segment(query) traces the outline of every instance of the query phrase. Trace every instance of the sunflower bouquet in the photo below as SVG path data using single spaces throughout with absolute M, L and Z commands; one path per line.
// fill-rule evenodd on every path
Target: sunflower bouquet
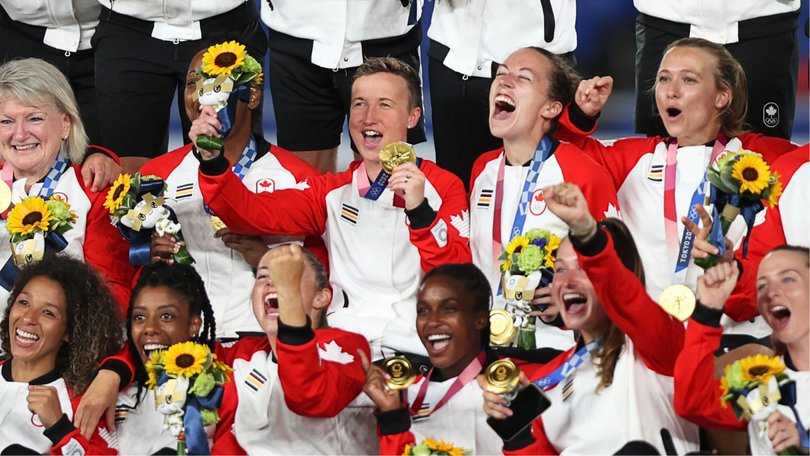
M 47 200 L 37 196 L 31 196 L 27 197 L 13 207 L 9 213 L 7 227 L 11 236 L 12 257 L 15 265 L 19 266 L 36 262 L 42 260 L 47 246 L 58 252 L 63 250 L 68 244 L 63 235 L 77 222 L 78 216 L 65 199 L 58 195 L 53 195 Z
M 113 223 L 130 243 L 130 261 L 134 264 L 145 265 L 151 262 L 150 247 L 152 229 L 160 236 L 167 233 L 175 235 L 182 240 L 181 227 L 171 209 L 164 204 L 165 182 L 158 176 L 136 173 L 132 176 L 126 173 L 118 176 L 105 197 L 104 207 L 109 210 Z M 182 264 L 192 264 L 194 261 L 185 245 L 181 241 L 181 246 L 178 252 L 172 255 L 173 260 Z
M 207 345 L 190 342 L 182 342 L 173 345 L 166 350 L 153 351 L 145 366 L 148 378 L 145 386 L 156 391 L 155 395 L 158 411 L 164 415 L 164 428 L 169 429 L 178 441 L 177 454 L 210 454 L 207 438 L 204 428 L 217 423 L 220 419 L 217 410 L 221 403 L 223 391 L 223 384 L 229 382 L 228 375 L 232 368 L 217 360 L 216 355 L 212 353 Z
M 197 83 L 192 99 L 199 102 L 201 106 L 214 106 L 221 124 L 220 138 L 204 135 L 197 138 L 196 145 L 204 149 L 220 150 L 235 118 L 236 103 L 234 97 L 246 102 L 249 100 L 250 86 L 261 86 L 263 75 L 262 65 L 245 51 L 245 46 L 235 41 L 229 41 L 210 46 L 203 56 L 199 73 L 202 77 Z
M 471 455 L 470 451 L 456 446 L 443 440 L 435 440 L 430 438 L 426 438 L 420 443 L 416 445 L 407 444 L 403 452 L 403 456 L 460 456 Z
M 715 265 L 725 250 L 724 238 L 737 215 L 742 215 L 750 234 L 756 214 L 764 207 L 763 200 L 771 207 L 775 207 L 782 192 L 782 186 L 778 172 L 773 172 L 759 153 L 741 149 L 736 152 L 727 151 L 719 158 L 715 167 L 710 167 L 707 171 L 707 177 L 711 185 L 709 201 L 714 205 L 713 218 L 716 222 L 719 217 L 720 222 L 713 225 L 708 240 L 720 250 L 718 255 L 695 260 L 695 263 L 705 269 Z M 747 254 L 747 234 L 743 245 L 743 255 Z
M 551 282 L 556 253 L 561 241 L 559 237 L 547 230 L 534 228 L 529 230 L 525 234 L 516 236 L 509 242 L 499 259 L 502 275 L 503 296 L 505 300 L 505 308 L 512 315 L 514 326 L 518 328 L 517 335 L 517 347 L 525 349 L 536 349 L 535 331 L 536 317 L 528 315 L 532 310 L 530 303 L 533 299 L 535 289 L 546 286 Z M 509 340 L 493 341 L 498 345 L 509 345 L 513 341 Z

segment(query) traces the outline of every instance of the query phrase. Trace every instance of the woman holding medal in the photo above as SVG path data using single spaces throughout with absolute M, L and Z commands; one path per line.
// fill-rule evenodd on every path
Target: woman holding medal
M 160 176 L 166 184 L 167 205 L 173 209 L 182 228 L 182 241 L 169 233 L 161 237 L 153 234 L 151 254 L 153 261 L 163 260 L 171 262 L 171 255 L 179 250 L 180 242 L 185 243 L 195 260 L 194 267 L 203 279 L 217 319 L 217 337 L 231 339 L 238 337 L 237 332 L 261 332 L 253 315 L 244 311 L 250 300 L 250 290 L 254 281 L 254 271 L 262 255 L 268 251 L 268 246 L 283 241 L 276 237 L 247 236 L 221 226 L 214 227 L 212 214 L 205 204 L 199 189 L 199 162 L 193 157 L 193 144 L 189 144 L 147 161 L 140 169 L 141 173 Z M 231 120 L 232 126 L 224 138 L 223 152 L 230 162 L 238 165 L 233 168 L 234 173 L 246 188 L 255 193 L 272 192 L 280 189 L 302 187 L 304 182 L 318 174 L 316 170 L 289 152 L 269 143 L 263 136 L 258 111 L 262 97 L 261 78 L 261 74 L 247 84 L 246 97 L 231 96 L 232 109 L 235 114 Z M 248 56 L 239 43 L 231 46 L 227 42 L 200 50 L 191 61 L 188 68 L 184 101 L 186 114 L 191 121 L 211 122 L 211 108 L 204 109 L 197 95 L 204 86 L 203 61 L 210 62 L 204 67 L 210 71 L 217 61 L 232 53 L 236 58 Z M 326 255 L 322 240 L 315 235 L 304 240 L 306 247 L 315 252 L 325 263 Z M 285 241 L 305 239 L 286 237 Z
M 598 224 L 589 212 L 583 195 L 576 185 L 566 183 L 543 189 L 548 208 L 570 226 L 570 235 L 562 243 L 558 251 L 552 288 L 552 304 L 558 307 L 566 326 L 578 332 L 577 345 L 528 375 L 528 380 L 546 390 L 552 404 L 529 430 L 505 443 L 504 452 L 519 454 L 588 454 L 613 453 L 629 442 L 640 440 L 648 442 L 664 455 L 673 444 L 677 455 L 698 449 L 697 427 L 677 417 L 672 404 L 673 393 L 672 378 L 674 367 L 683 339 L 683 324 L 666 314 L 644 291 L 644 272 L 632 238 L 624 225 L 618 220 L 609 218 Z M 486 391 L 485 408 L 488 415 L 501 420 L 513 414 L 502 396 Z M 664 429 L 672 439 L 663 440 Z
M 229 162 L 220 152 L 197 148 L 200 160 L 200 184 L 206 203 L 230 228 L 241 233 L 257 235 L 315 235 L 324 238 L 329 255 L 330 283 L 334 292 L 328 321 L 333 326 L 363 334 L 372 345 L 374 360 L 396 351 L 425 354 L 413 326 L 416 295 L 421 275 L 439 264 L 469 261 L 469 214 L 464 187 L 458 178 L 428 161 L 415 159 L 406 163 L 381 163 L 380 154 L 385 147 L 401 148 L 409 128 L 415 126 L 421 114 L 419 75 L 411 66 L 392 58 L 371 58 L 358 68 L 353 81 L 349 130 L 362 158 L 351 164 L 349 171 L 310 178 L 303 190 L 289 189 L 256 195 L 248 191 L 229 170 Z M 219 122 L 204 110 L 189 132 L 194 141 L 201 135 L 218 135 Z
M 78 403 L 94 376 L 96 368 L 105 356 L 113 355 L 122 345 L 121 323 L 114 300 L 100 276 L 87 265 L 68 256 L 48 254 L 42 261 L 25 267 L 18 276 L 0 327 L 2 348 L 9 356 L 0 363 L 0 454 L 115 454 L 114 436 L 105 424 L 94 425 L 87 439 L 72 422 Z
M 576 147 L 550 138 L 563 109 L 572 99 L 578 78 L 573 69 L 558 56 L 539 48 L 523 48 L 511 54 L 498 69 L 491 86 L 489 98 L 490 110 L 489 125 L 493 136 L 503 139 L 504 147 L 481 155 L 474 164 L 471 179 L 470 208 L 470 241 L 473 261 L 487 276 L 493 290 L 497 290 L 494 308 L 504 308 L 499 257 L 512 238 L 535 228 L 543 228 L 563 237 L 569 227 L 546 207 L 542 192 L 542 187 L 565 181 L 581 185 L 594 217 L 599 220 L 608 215 L 617 216 L 618 203 L 612 182 L 605 171 Z M 537 345 L 565 350 L 573 341 L 571 333 L 538 323 Z M 549 288 L 537 289 L 535 304 L 547 305 Z M 541 319 L 549 312 L 540 312 Z
M 119 395 L 117 409 L 119 417 L 117 431 L 121 453 L 148 454 L 175 445 L 175 438 L 162 427 L 163 417 L 156 409 L 153 391 L 145 391 L 146 374 L 144 364 L 152 351 L 190 340 L 210 345 L 220 361 L 235 367 L 231 381 L 226 384 L 211 449 L 212 454 L 311 453 L 366 453 L 375 449 L 368 442 L 339 440 L 339 428 L 361 434 L 374 432 L 369 418 L 359 421 L 352 411 L 340 413 L 361 391 L 365 375 L 358 352 L 369 354 L 367 342 L 359 335 L 323 327 L 323 314 L 330 296 L 324 269 L 317 258 L 296 244 L 275 247 L 260 260 L 253 292 L 253 313 L 266 335 L 262 337 L 245 337 L 227 347 L 215 342 L 214 313 L 200 277 L 192 266 L 159 262 L 145 268 L 134 291 L 128 319 L 129 351 L 135 383 Z M 152 439 L 145 440 L 143 435 L 154 435 Z M 310 439 L 314 431 L 320 438 Z
M 702 271 L 690 257 L 693 235 L 684 228 L 683 218 L 697 223 L 699 219 L 694 207 L 703 203 L 707 192 L 706 168 L 714 164 L 724 150 L 748 149 L 761 153 L 770 164 L 780 154 L 796 148 L 788 141 L 745 132 L 743 124 L 747 107 L 745 75 L 740 65 L 723 46 L 699 38 L 685 38 L 670 44 L 662 58 L 655 85 L 655 97 L 657 109 L 670 136 L 620 139 L 607 145 L 589 137 L 595 127 L 595 120 L 611 93 L 613 80 L 609 77 L 597 77 L 581 82 L 573 103 L 562 117 L 557 137 L 577 145 L 607 169 L 617 189 L 623 219 L 636 240 L 647 275 L 647 291 L 654 299 L 667 306 L 681 300 L 694 299 L 692 292 Z M 742 239 L 746 223 L 737 219 L 727 235 L 735 243 Z M 754 335 L 760 337 L 766 335 L 766 328 L 758 327 Z M 690 313 L 684 311 L 677 316 L 684 321 Z
M 773 331 L 772 339 L 785 375 L 796 383 L 791 405 L 784 388 L 778 407 L 764 418 L 756 416 L 749 421 L 737 419 L 730 406 L 721 407 L 721 386 L 714 374 L 714 351 L 719 347 L 722 330 L 719 323 L 726 301 L 735 287 L 739 271 L 735 262 L 723 262 L 708 270 L 698 281 L 698 306 L 688 325 L 683 350 L 675 366 L 675 408 L 680 415 L 703 426 L 748 431 L 751 454 L 775 454 L 792 449 L 801 451 L 787 454 L 806 453 L 810 447 L 810 319 L 810 257 L 809 248 L 784 245 L 774 249 L 763 258 L 756 274 L 756 288 L 759 312 Z M 760 363 L 758 367 L 755 363 L 743 376 L 756 369 L 759 375 L 776 373 L 777 363 Z
M 426 373 L 403 374 L 399 382 L 379 366 L 369 364 L 364 391 L 378 407 L 377 419 L 380 433 L 380 454 L 403 454 L 404 447 L 429 438 L 447 441 L 474 454 L 497 454 L 500 450 L 499 437 L 485 422 L 486 417 L 482 411 L 481 389 L 474 380 L 497 357 L 485 350 L 489 337 L 488 315 L 490 310 L 491 292 L 487 279 L 477 267 L 469 263 L 444 265 L 431 270 L 422 281 L 417 302 L 416 328 L 420 339 L 427 351 L 433 368 Z
M 18 204 L 28 196 L 38 196 L 46 200 L 52 197 L 64 198 L 78 217 L 72 228 L 62 235 L 67 243 L 64 251 L 88 263 L 101 273 L 122 308 L 128 303 L 134 269 L 128 262 L 128 247 L 118 232 L 110 223 L 108 210 L 103 206 L 108 187 L 96 188 L 87 185 L 82 175 L 80 164 L 88 147 L 87 139 L 70 86 L 63 74 L 55 67 L 39 59 L 23 59 L 5 63 L 0 69 L 0 154 L 14 174 L 8 179 L 11 186 L 11 203 Z M 0 309 L 5 306 L 7 285 L 11 283 L 16 272 L 10 258 L 10 252 L 5 246 L 0 252 L 1 277 L 6 285 L 0 292 Z M 44 219 L 43 212 L 30 212 L 20 223 L 27 228 Z M 4 220 L 0 232 L 0 245 L 9 246 L 9 233 Z

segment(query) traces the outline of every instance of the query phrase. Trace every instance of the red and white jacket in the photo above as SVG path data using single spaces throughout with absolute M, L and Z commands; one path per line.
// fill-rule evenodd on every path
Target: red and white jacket
M 375 359 L 382 357 L 379 347 L 426 354 L 415 332 L 415 304 L 418 285 L 423 273 L 441 264 L 467 262 L 471 259 L 468 245 L 469 217 L 464 187 L 458 178 L 429 161 L 423 161 L 421 167 L 426 176 L 425 191 L 426 202 L 407 215 L 404 209 L 395 205 L 393 191 L 385 189 L 377 202 L 363 198 L 358 191 L 358 175 L 361 162 L 355 162 L 344 172 L 319 176 L 308 181 L 309 188 L 303 190 L 282 190 L 272 193 L 254 194 L 247 190 L 228 169 L 227 161 L 221 155 L 218 159 L 203 163 L 200 168 L 200 183 L 203 195 L 211 208 L 231 229 L 248 234 L 318 235 L 323 237 L 329 254 L 330 282 L 333 288 L 333 298 L 328 316 L 330 325 L 363 334 L 372 345 Z M 414 229 L 414 218 L 425 225 Z
M 592 359 L 583 362 L 571 375 L 570 395 L 563 399 L 566 379 L 547 390 L 552 405 L 532 426 L 533 443 L 520 449 L 505 449 L 505 454 L 588 454 L 613 453 L 631 440 L 644 440 L 655 446 L 663 455 L 665 451 L 660 432 L 664 428 L 670 432 L 678 455 L 698 449 L 698 428 L 678 417 L 672 404 L 674 365 L 683 342 L 684 329 L 682 324 L 665 313 L 644 291 L 644 287 L 634 274 L 623 265 L 615 253 L 612 239 L 606 231 L 600 230 L 594 238 L 583 245 L 575 245 L 579 253 L 579 263 L 590 279 L 606 313 L 615 325 L 625 333 L 625 343 L 615 366 L 612 384 L 597 391 L 600 379 Z M 522 367 L 532 381 L 542 378 L 561 366 L 578 347 L 574 347 L 531 372 L 531 366 Z
M 250 295 L 255 279 L 252 268 L 243 258 L 240 253 L 226 246 L 220 238 L 215 238 L 209 215 L 205 210 L 199 180 L 199 163 L 192 153 L 192 145 L 189 144 L 153 159 L 142 166 L 141 173 L 160 176 L 166 182 L 166 204 L 174 210 L 181 225 L 182 236 L 195 262 L 193 266 L 202 277 L 217 320 L 217 337 L 236 337 L 236 332 L 251 332 L 261 331 L 250 309 Z M 293 154 L 279 147 L 262 141 L 256 145 L 258 155 L 242 181 L 244 187 L 254 193 L 270 193 L 281 189 L 306 187 L 306 181 L 319 174 L 316 170 Z M 305 246 L 326 263 L 326 256 L 320 237 L 306 239 Z M 267 238 L 266 242 L 271 245 L 279 240 Z
M 73 228 L 64 233 L 64 238 L 69 242 L 64 252 L 84 261 L 96 269 L 105 280 L 122 311 L 125 316 L 130 296 L 135 268 L 129 264 L 128 243 L 111 223 L 109 211 L 103 206 L 109 187 L 105 188 L 99 192 L 94 192 L 84 184 L 80 165 L 72 164 L 60 178 L 53 193 L 65 199 L 78 216 Z M 17 204 L 27 197 L 37 195 L 43 184 L 39 182 L 32 185 L 29 191 L 25 191 L 26 179 L 17 179 L 12 186 L 12 203 Z M 9 233 L 6 227 L 6 220 L 1 220 L 0 225 L 0 249 L 0 266 L 10 258 Z M 4 310 L 10 291 L 0 287 L 0 311 Z M 105 149 L 105 154 L 118 160 L 113 154 Z
M 74 396 L 67 387 L 59 372 L 55 370 L 29 382 L 15 382 L 11 376 L 11 360 L 0 361 L 0 424 L 0 451 L 4 454 L 20 454 L 27 449 L 39 454 L 70 455 L 101 454 L 117 454 L 116 434 L 107 430 L 103 417 L 90 440 L 86 439 L 72 423 L 73 415 L 82 396 Z M 29 410 L 27 401 L 29 385 L 39 385 L 52 387 L 56 389 L 63 414 L 62 418 L 49 428 L 45 429 L 38 417 Z

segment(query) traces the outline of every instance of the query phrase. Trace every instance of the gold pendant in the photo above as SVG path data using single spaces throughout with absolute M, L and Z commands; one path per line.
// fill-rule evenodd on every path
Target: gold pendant
M 498 346 L 508 346 L 512 341 L 517 333 L 512 315 L 506 309 L 493 309 L 490 313 L 490 344 Z
M 387 385 L 390 390 L 401 390 L 406 388 L 414 382 L 416 374 L 411 362 L 405 356 L 394 356 L 384 360 L 383 364 L 383 368 L 390 377 L 387 381 Z
M 687 286 L 680 284 L 675 284 L 664 289 L 659 299 L 659 305 L 669 314 L 681 321 L 685 321 L 691 316 L 695 309 L 696 303 L 696 299 L 694 293 Z

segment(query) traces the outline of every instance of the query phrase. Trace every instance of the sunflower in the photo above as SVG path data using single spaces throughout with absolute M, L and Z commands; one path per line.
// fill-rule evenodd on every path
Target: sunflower
M 210 358 L 210 351 L 207 346 L 190 342 L 182 342 L 171 346 L 165 353 L 163 357 L 166 373 L 170 375 L 189 378 L 202 372 Z
M 244 45 L 240 44 L 235 41 L 230 41 L 211 46 L 203 56 L 202 65 L 203 71 L 210 76 L 215 76 L 221 74 L 231 75 L 234 70 L 238 68 L 244 63 L 246 52 Z
M 743 379 L 754 382 L 767 382 L 771 376 L 778 375 L 784 371 L 785 367 L 779 357 L 770 357 L 760 354 L 747 357 L 740 360 L 742 371 L 742 375 Z
M 150 389 L 154 389 L 157 385 L 158 377 L 158 373 L 161 369 L 159 365 L 163 363 L 161 359 L 163 354 L 162 350 L 156 350 L 151 353 L 150 358 L 146 365 L 146 369 L 148 377 L 145 386 Z
M 769 167 L 760 156 L 752 154 L 744 154 L 732 165 L 732 177 L 741 183 L 740 188 L 741 192 L 747 191 L 753 194 L 758 194 L 764 190 L 768 186 L 771 175 Z
M 120 174 L 108 192 L 103 206 L 109 210 L 110 214 L 114 215 L 116 211 L 121 205 L 127 193 L 129 192 L 131 179 L 129 174 L 123 173 L 125 174 Z
M 466 453 L 464 450 L 453 445 L 443 440 L 440 440 L 437 442 L 434 441 L 435 446 L 430 448 L 440 453 L 443 453 L 450 456 L 462 456 Z
M 509 242 L 506 248 L 506 252 L 510 256 L 515 253 L 520 253 L 525 247 L 529 245 L 528 239 L 524 236 L 516 236 Z
M 781 177 L 778 172 L 774 171 L 772 174 L 774 181 L 771 185 L 767 200 L 768 207 L 771 208 L 775 207 L 778 203 L 778 201 L 783 191 L 781 181 Z
M 9 231 L 12 235 L 28 235 L 38 231 L 47 231 L 52 217 L 47 205 L 43 199 L 37 196 L 29 196 L 13 207 L 8 216 L 8 222 L 7 226 Z
M 727 395 L 729 397 L 730 391 L 727 379 L 723 376 L 720 380 L 721 398 L 721 407 L 726 408 L 728 404 Z

